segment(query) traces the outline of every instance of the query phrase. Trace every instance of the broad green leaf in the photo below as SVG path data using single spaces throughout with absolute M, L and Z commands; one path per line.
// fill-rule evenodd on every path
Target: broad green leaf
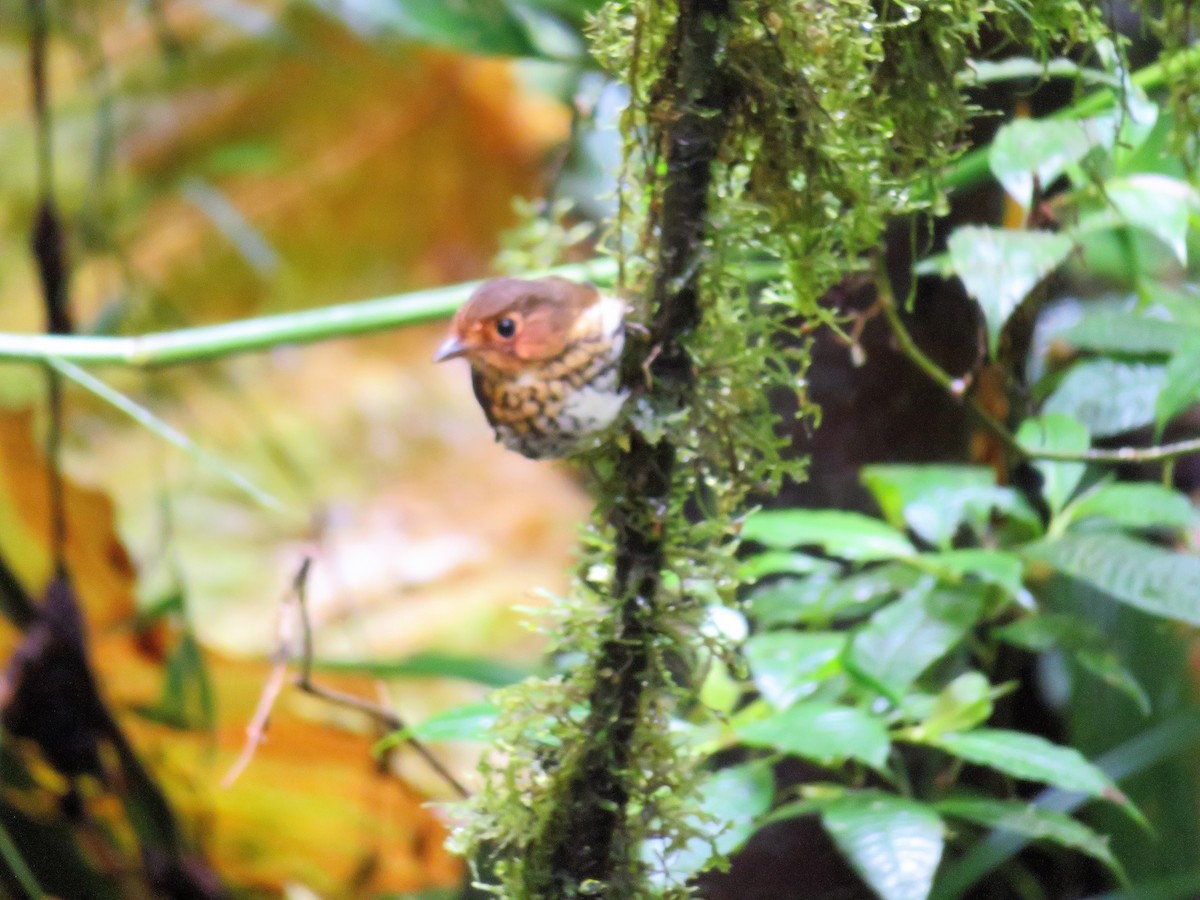
M 765 718 L 739 725 L 734 730 L 742 741 L 751 746 L 764 747 L 799 756 L 824 765 L 833 765 L 853 758 L 877 769 L 884 768 L 890 747 L 888 735 L 882 720 L 861 709 L 815 702 L 803 702 Z
M 1053 271 L 1067 258 L 1073 246 L 1072 240 L 1065 235 L 1043 231 L 1017 231 L 978 226 L 965 226 L 956 230 L 949 238 L 948 247 L 955 273 L 961 278 L 968 293 L 979 302 L 987 324 L 989 351 L 995 353 L 1000 333 L 1011 314 L 1040 281 Z
M 1026 802 L 969 797 L 952 797 L 935 803 L 935 809 L 946 816 L 962 819 L 987 828 L 1013 832 L 1034 840 L 1045 840 L 1086 854 L 1101 862 L 1123 880 L 1124 875 L 1119 863 L 1113 855 L 1108 845 L 1108 839 L 1099 835 L 1084 824 L 1059 811 Z
M 741 578 L 745 581 L 752 581 L 767 575 L 834 575 L 840 571 L 839 565 L 832 561 L 797 552 L 777 551 L 768 551 L 750 557 L 743 562 L 740 571 Z
M 1105 438 L 1153 423 L 1157 396 L 1166 382 L 1166 366 L 1157 364 L 1121 362 L 1105 358 L 1084 359 L 1073 366 L 1043 406 L 1043 413 L 1068 415 L 1083 423 L 1094 436 Z
M 842 671 L 840 659 L 848 637 L 845 633 L 821 632 L 801 632 L 788 630 L 754 635 L 744 644 L 744 653 L 756 687 L 766 701 L 778 709 L 792 705 L 795 701 L 812 693 L 821 682 Z
M 886 563 L 845 578 L 816 575 L 805 578 L 782 578 L 753 589 L 747 599 L 750 616 L 760 625 L 766 627 L 797 624 L 822 625 L 862 616 L 889 599 L 912 587 L 921 578 L 921 573 L 912 567 L 898 563 Z
M 1090 436 L 1086 426 L 1069 416 L 1058 414 L 1051 414 L 1024 421 L 1015 436 L 1022 447 L 1032 451 L 1044 450 L 1064 452 L 1081 452 L 1090 448 Z M 1056 513 L 1064 507 L 1082 478 L 1086 467 L 1084 463 L 1036 460 L 1034 465 L 1043 478 L 1042 493 L 1052 512 Z
M 972 576 L 987 584 L 995 585 L 1004 589 L 1011 597 L 1023 597 L 1025 592 L 1022 584 L 1023 564 L 1019 557 L 1009 552 L 976 548 L 965 548 L 933 553 L 923 554 L 915 560 L 920 567 L 935 574 L 941 579 L 959 581 L 965 576 Z
M 824 828 L 858 873 L 882 900 L 926 900 L 944 848 L 944 824 L 935 811 L 925 803 L 880 792 L 850 793 L 825 805 L 821 813 Z
M 848 560 L 861 561 L 881 560 L 912 555 L 916 550 L 904 535 L 880 520 L 859 513 L 830 510 L 789 509 L 760 512 L 748 517 L 742 531 L 743 539 L 760 543 L 772 549 L 786 549 L 807 546 L 816 546 L 831 554 Z
M 978 729 L 968 732 L 934 735 L 926 742 L 968 762 L 993 768 L 1018 779 L 1048 784 L 1065 790 L 1124 803 L 1125 797 L 1106 774 L 1087 760 L 1074 748 L 1057 745 L 1037 735 L 1002 729 Z
M 868 465 L 861 470 L 860 480 L 873 494 L 885 518 L 896 528 L 908 527 L 924 540 L 939 547 L 948 548 L 960 526 L 965 523 L 978 534 L 982 534 L 993 509 L 1007 507 L 1013 503 L 1012 490 L 996 485 L 994 472 L 988 467 L 961 465 L 895 465 Z
M 769 810 L 774 793 L 774 780 L 770 764 L 763 760 L 721 769 L 702 780 L 698 790 L 697 805 L 701 814 L 690 824 L 707 837 L 694 837 L 680 849 L 668 851 L 666 839 L 649 840 L 643 850 L 643 858 L 653 863 L 652 871 L 659 887 L 682 884 L 707 866 L 715 849 L 718 854 L 727 855 L 737 850 L 755 830 L 756 820 Z
M 1027 210 L 1031 205 L 1035 181 L 1043 188 L 1047 188 L 1069 165 L 1083 158 L 1094 146 L 1093 139 L 1082 122 L 1075 120 L 1018 118 L 1003 125 L 992 141 L 989 152 L 989 165 L 996 178 L 1010 195 Z
M 1146 483 L 1114 482 L 1103 484 L 1079 497 L 1063 511 L 1064 524 L 1091 518 L 1107 519 L 1123 527 L 1135 529 L 1154 528 L 1185 528 L 1195 521 L 1195 513 L 1187 496 L 1160 484 Z
M 1087 583 L 1116 599 L 1146 612 L 1200 626 L 1200 558 L 1185 553 L 1175 552 L 1119 534 L 1109 533 L 1066 534 L 1058 539 L 1042 541 L 1023 549 L 1027 558 L 1043 562 L 1062 573 Z
M 823 602 L 824 596 L 834 581 L 829 575 L 816 575 L 805 578 L 783 577 L 753 588 L 747 598 L 747 607 L 750 617 L 761 626 L 789 625 L 817 621 L 829 621 Z
M 1079 322 L 1055 336 L 1076 348 L 1108 353 L 1143 354 L 1169 354 L 1175 352 L 1188 337 L 1197 333 L 1193 330 L 1181 327 L 1178 323 L 1131 312 L 1105 311 L 1086 314 Z
M 914 736 L 923 739 L 946 732 L 967 731 L 986 721 L 991 715 L 993 708 L 993 700 L 997 693 L 985 676 L 978 672 L 970 671 L 960 675 L 943 688 L 936 697 L 929 713 L 922 722 L 910 731 Z
M 1160 436 L 1167 423 L 1200 399 L 1200 337 L 1190 337 L 1171 358 L 1167 365 L 1163 385 L 1155 401 L 1154 414 L 1156 437 Z
M 845 659 L 847 670 L 885 692 L 893 699 L 898 699 L 922 672 L 957 645 L 982 614 L 983 604 L 977 585 L 965 584 L 955 588 L 934 585 L 928 580 L 920 583 L 898 600 L 876 611 L 854 634 Z
M 1182 265 L 1186 265 L 1186 239 L 1189 217 L 1200 205 L 1196 191 L 1184 181 L 1158 174 L 1142 173 L 1123 178 L 1110 179 L 1104 186 L 1105 197 L 1129 225 L 1148 232 L 1164 242 Z

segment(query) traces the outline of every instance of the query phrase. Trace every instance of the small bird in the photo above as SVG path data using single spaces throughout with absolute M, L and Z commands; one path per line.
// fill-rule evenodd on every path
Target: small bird
M 617 297 L 600 293 L 594 286 L 552 276 L 538 279 L 497 278 L 482 284 L 456 313 L 449 334 L 433 358 L 438 362 L 464 356 L 470 364 L 475 395 L 499 442 L 531 459 L 557 458 L 589 447 L 599 433 L 616 419 L 628 394 L 620 389 L 619 366 L 625 335 L 625 304 Z

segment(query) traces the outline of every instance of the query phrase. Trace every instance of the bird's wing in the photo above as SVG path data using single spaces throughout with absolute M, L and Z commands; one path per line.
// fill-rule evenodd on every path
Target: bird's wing
M 492 398 L 487 395 L 484 384 L 484 378 L 480 372 L 473 368 L 471 370 L 471 378 L 473 390 L 476 398 L 485 415 L 490 426 L 496 427 L 497 421 L 492 412 Z

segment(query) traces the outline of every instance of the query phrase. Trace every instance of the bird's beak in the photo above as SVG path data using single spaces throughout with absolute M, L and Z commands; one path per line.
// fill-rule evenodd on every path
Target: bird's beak
M 433 358 L 434 362 L 439 362 L 463 356 L 468 350 L 467 346 L 457 335 L 450 335 L 441 345 L 436 352 Z

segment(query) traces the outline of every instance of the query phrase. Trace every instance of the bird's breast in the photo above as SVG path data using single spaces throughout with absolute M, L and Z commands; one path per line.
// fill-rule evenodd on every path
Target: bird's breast
M 618 366 L 624 335 L 613 335 L 599 335 L 576 340 L 559 356 L 529 367 L 515 375 L 493 373 L 484 377 L 483 393 L 488 405 L 489 418 L 499 441 L 530 458 L 559 457 L 585 448 L 588 441 L 617 418 L 627 394 L 619 390 Z

